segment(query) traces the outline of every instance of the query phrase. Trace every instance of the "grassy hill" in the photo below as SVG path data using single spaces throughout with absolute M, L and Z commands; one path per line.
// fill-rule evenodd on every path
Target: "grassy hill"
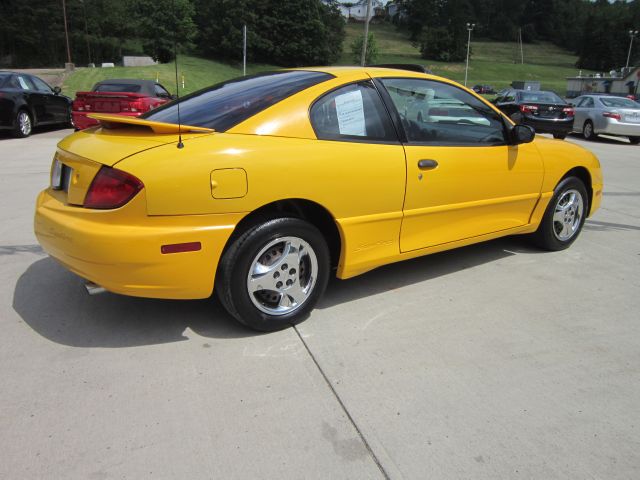
M 542 89 L 552 89 L 563 95 L 566 90 L 566 77 L 576 75 L 578 70 L 573 66 L 578 58 L 558 47 L 547 43 L 524 45 L 525 64 L 519 64 L 519 51 L 516 43 L 503 43 L 490 41 L 472 40 L 472 54 L 470 62 L 468 85 L 488 84 L 498 89 L 508 86 L 513 80 L 536 80 L 542 82 Z M 399 32 L 391 24 L 372 24 L 370 28 L 375 37 L 379 52 L 378 63 L 411 63 L 426 64 L 434 73 L 462 82 L 464 78 L 465 64 L 427 61 L 421 58 L 418 50 L 411 44 L 403 33 Z M 89 90 L 97 81 L 107 78 L 123 78 L 157 79 L 173 93 L 175 89 L 174 63 L 146 67 L 80 68 L 67 77 L 63 85 L 63 93 L 73 97 L 76 91 Z M 241 68 L 223 63 L 187 56 L 179 56 L 179 75 L 185 77 L 185 89 L 180 88 L 180 94 L 185 94 L 226 79 L 241 75 Z M 351 44 L 363 31 L 363 24 L 347 24 L 342 58 L 338 63 L 342 65 L 355 64 L 351 51 Z M 249 73 L 275 68 L 274 66 L 253 64 L 248 66 Z
M 469 86 L 476 84 L 488 84 L 497 89 L 506 87 L 514 80 L 529 80 L 540 81 L 543 89 L 552 89 L 563 95 L 566 91 L 566 77 L 577 75 L 578 71 L 575 67 L 577 57 L 554 45 L 547 43 L 523 45 L 525 64 L 520 64 L 520 52 L 516 42 L 506 43 L 472 39 L 468 81 Z M 372 24 L 369 29 L 375 37 L 379 52 L 376 63 L 414 63 L 426 65 L 436 74 L 462 82 L 464 81 L 465 62 L 455 63 L 438 62 L 422 59 L 419 50 L 410 43 L 404 33 L 398 32 L 394 26 L 389 24 Z M 354 63 L 351 52 L 351 44 L 363 31 L 363 24 L 347 24 L 343 55 L 339 63 L 346 65 Z

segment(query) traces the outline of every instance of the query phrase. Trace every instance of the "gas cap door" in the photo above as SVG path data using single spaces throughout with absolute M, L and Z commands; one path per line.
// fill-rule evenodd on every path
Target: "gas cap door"
M 248 185 L 247 174 L 245 170 L 241 168 L 226 168 L 224 169 L 217 169 L 211 172 L 210 179 L 211 190 L 213 198 L 218 199 L 223 199 L 242 198 L 248 193 Z

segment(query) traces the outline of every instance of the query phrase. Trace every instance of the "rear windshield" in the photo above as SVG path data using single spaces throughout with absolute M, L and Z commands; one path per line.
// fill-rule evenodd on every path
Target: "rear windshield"
M 613 97 L 608 97 L 606 98 L 601 98 L 599 99 L 602 104 L 607 107 L 620 108 L 633 108 L 635 109 L 640 108 L 640 104 L 637 103 L 629 99 L 620 97 L 619 98 Z
M 521 101 L 524 102 L 536 103 L 555 104 L 565 104 L 566 102 L 556 94 L 552 92 L 543 92 L 540 91 L 536 92 L 521 92 L 519 95 Z
M 240 78 L 220 83 L 193 93 L 180 100 L 180 119 L 182 124 L 211 128 L 219 132 L 223 132 L 261 111 L 296 93 L 334 77 L 328 73 L 307 71 L 284 71 L 280 72 L 269 72 Z M 142 117 L 154 121 L 177 124 L 178 120 L 177 102 L 173 102 L 148 113 Z
M 99 84 L 95 86 L 94 91 L 99 92 L 126 92 L 137 93 L 141 91 L 141 85 L 137 84 Z

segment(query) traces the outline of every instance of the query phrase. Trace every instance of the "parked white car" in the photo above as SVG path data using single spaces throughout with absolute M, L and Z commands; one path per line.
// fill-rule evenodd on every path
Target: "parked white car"
M 610 95 L 584 95 L 572 100 L 575 110 L 574 131 L 583 133 L 585 139 L 592 140 L 599 134 L 626 136 L 632 144 L 640 144 L 640 104 L 627 98 Z

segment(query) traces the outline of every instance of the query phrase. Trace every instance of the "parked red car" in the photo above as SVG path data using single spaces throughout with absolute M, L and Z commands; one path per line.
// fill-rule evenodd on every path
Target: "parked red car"
M 108 79 L 97 83 L 90 92 L 77 92 L 72 105 L 72 116 L 74 125 L 77 130 L 84 129 L 98 124 L 97 120 L 91 119 L 87 115 L 93 113 L 106 113 L 130 116 L 138 116 L 150 110 L 170 101 L 174 98 L 162 85 L 154 81 L 131 79 Z

